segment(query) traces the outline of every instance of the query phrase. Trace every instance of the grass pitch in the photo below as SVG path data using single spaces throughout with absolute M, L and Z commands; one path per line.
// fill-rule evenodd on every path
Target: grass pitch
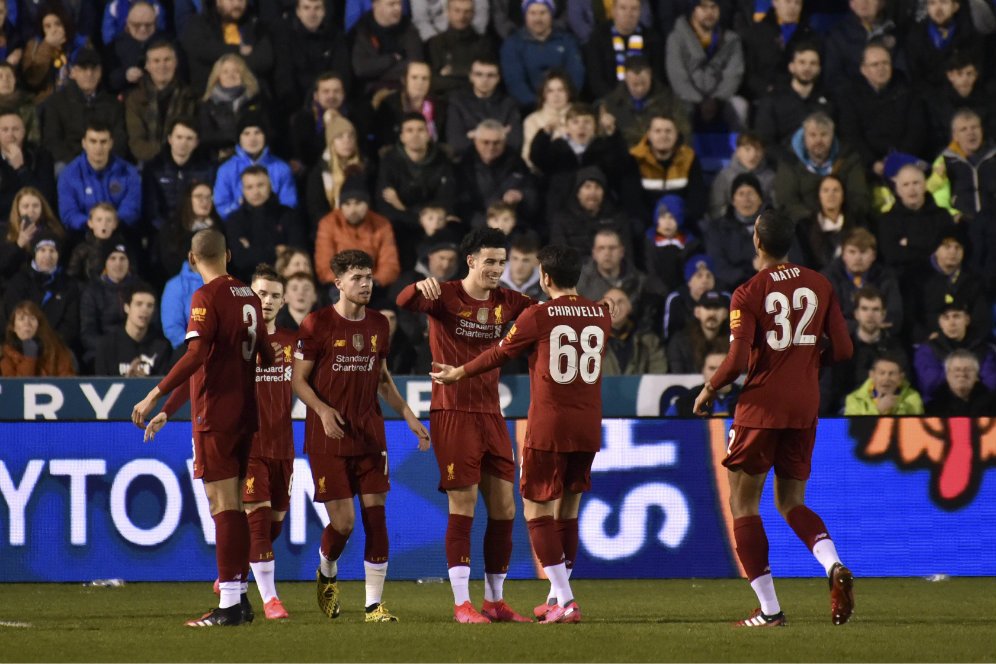
M 830 624 L 827 585 L 819 579 L 779 579 L 776 583 L 790 625 L 781 629 L 737 630 L 728 623 L 746 616 L 757 604 L 746 582 L 736 580 L 576 581 L 573 585 L 585 615 L 581 625 L 457 625 L 451 621 L 451 596 L 447 584 L 418 585 L 412 582 L 388 582 L 384 601 L 401 620 L 398 624 L 363 624 L 363 583 L 342 583 L 343 614 L 332 622 L 317 610 L 313 583 L 282 583 L 277 585 L 292 620 L 274 623 L 264 620 L 256 588 L 249 589 L 258 616 L 252 626 L 198 630 L 186 628 L 181 623 L 214 604 L 209 583 L 141 583 L 118 588 L 85 588 L 77 585 L 7 584 L 0 587 L 0 661 L 532 661 L 996 661 L 996 578 L 963 579 L 932 583 L 917 579 L 857 579 L 856 586 L 857 611 L 848 626 L 836 627 Z M 506 583 L 506 599 L 524 615 L 545 595 L 546 584 L 537 580 Z M 479 604 L 483 586 L 472 583 L 472 595 Z

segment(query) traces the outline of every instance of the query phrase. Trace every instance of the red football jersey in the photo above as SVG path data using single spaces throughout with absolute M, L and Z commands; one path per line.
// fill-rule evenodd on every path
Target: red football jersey
M 266 327 L 262 320 L 260 300 L 250 287 L 230 275 L 223 275 L 200 287 L 193 295 L 186 339 L 199 338 L 209 346 L 207 358 L 191 377 L 190 392 L 192 423 L 195 431 L 238 432 L 254 432 L 258 430 L 255 384 L 256 354 L 261 345 L 269 343 Z
M 744 339 L 751 347 L 746 380 L 737 405 L 734 421 L 737 425 L 758 428 L 806 428 L 816 425 L 820 397 L 818 379 L 823 336 L 827 335 L 834 345 L 849 344 L 848 331 L 835 293 L 829 281 L 817 272 L 794 264 L 784 263 L 761 271 L 734 291 L 731 304 L 730 317 L 731 339 Z
M 305 453 L 320 454 L 339 456 L 356 456 L 386 451 L 386 441 L 383 418 L 378 399 L 378 389 L 382 362 L 389 355 L 389 324 L 385 316 L 367 307 L 364 319 L 357 321 L 345 319 L 331 305 L 307 315 L 300 328 L 294 357 L 315 363 L 308 382 L 320 398 L 339 412 L 346 423 L 341 426 L 345 435 L 341 440 L 326 437 L 321 421 L 316 412 L 308 407 L 305 422 Z
M 269 336 L 270 342 L 280 344 L 280 350 L 275 352 L 275 363 L 270 368 L 256 367 L 256 393 L 259 415 L 259 429 L 253 438 L 251 455 L 255 456 L 274 459 L 294 459 L 294 446 L 291 414 L 292 404 L 292 353 L 295 341 L 295 332 L 278 327 L 274 334 Z
M 477 300 L 466 293 L 460 281 L 449 281 L 441 284 L 442 295 L 434 301 L 427 300 L 419 294 L 414 284 L 408 286 L 398 295 L 397 304 L 404 309 L 426 313 L 429 317 L 429 339 L 431 354 L 435 361 L 456 366 L 461 366 L 494 345 L 501 338 L 503 327 L 536 301 L 512 289 L 500 288 L 489 292 L 488 300 Z M 453 385 L 432 384 L 431 410 L 454 410 L 495 414 L 500 414 L 498 388 L 500 372 L 496 369 Z
M 568 295 L 530 307 L 523 312 L 499 344 L 465 365 L 465 370 L 471 375 L 499 366 L 509 359 L 535 348 L 529 359 L 530 383 L 530 403 L 525 445 L 535 449 L 558 452 L 597 452 L 601 447 L 602 400 L 601 396 L 602 360 L 606 351 L 605 343 L 611 329 L 611 319 L 606 308 L 580 296 Z

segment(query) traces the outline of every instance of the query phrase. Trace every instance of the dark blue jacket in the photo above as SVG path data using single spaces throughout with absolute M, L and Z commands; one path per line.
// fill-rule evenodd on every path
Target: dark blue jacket
M 537 104 L 537 93 L 540 89 L 546 72 L 552 69 L 560 69 L 565 71 L 577 89 L 582 89 L 585 79 L 585 70 L 579 47 L 574 37 L 566 31 L 555 29 L 543 43 L 533 38 L 525 28 L 521 28 L 507 38 L 501 48 L 500 56 L 501 72 L 507 89 L 521 106 L 533 106 Z

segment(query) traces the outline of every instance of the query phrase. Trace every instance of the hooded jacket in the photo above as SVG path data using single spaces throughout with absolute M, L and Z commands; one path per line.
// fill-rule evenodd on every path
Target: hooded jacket
M 611 204 L 604 174 L 597 167 L 588 167 L 580 169 L 575 177 L 573 192 L 563 208 L 553 212 L 550 223 L 550 243 L 570 246 L 577 250 L 582 257 L 590 256 L 595 236 L 600 229 L 609 228 L 618 232 L 625 248 L 627 257 L 632 257 L 633 233 L 628 219 Z M 577 195 L 583 184 L 588 181 L 598 182 L 606 192 L 601 207 L 594 214 L 581 207 Z
M 164 335 L 174 348 L 178 348 L 184 344 L 188 321 L 191 301 L 194 292 L 204 284 L 203 278 L 190 267 L 189 262 L 185 261 L 179 273 L 168 281 L 164 287 L 160 309 L 161 320 Z
M 795 132 L 791 142 L 792 158 L 780 161 L 775 178 L 775 199 L 793 220 L 800 221 L 815 213 L 819 208 L 818 192 L 820 179 L 827 174 L 834 174 L 842 180 L 846 196 L 846 213 L 857 219 L 867 218 L 870 205 L 870 196 L 863 166 L 858 155 L 841 147 L 839 140 L 835 136 L 828 161 L 818 166 L 810 159 L 804 144 L 802 127 Z
M 882 415 L 878 410 L 873 393 L 873 380 L 869 377 L 862 385 L 846 396 L 844 412 L 844 416 L 858 416 L 865 415 L 878 416 Z M 921 415 L 925 412 L 920 394 L 910 385 L 909 381 L 904 381 L 899 390 L 895 409 L 888 415 Z
M 239 208 L 242 195 L 241 173 L 253 165 L 265 166 L 269 175 L 272 193 L 277 197 L 282 205 L 292 208 L 297 208 L 297 193 L 293 175 L 288 164 L 271 153 L 268 146 L 264 147 L 259 156 L 254 160 L 240 145 L 235 147 L 235 154 L 219 167 L 214 186 L 214 202 L 219 215 L 224 219 Z

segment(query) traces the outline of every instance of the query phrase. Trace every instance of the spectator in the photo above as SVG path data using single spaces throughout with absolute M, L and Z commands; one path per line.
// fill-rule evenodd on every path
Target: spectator
M 980 215 L 990 216 L 996 209 L 996 146 L 986 139 L 979 114 L 970 109 L 956 111 L 951 121 L 951 143 L 934 162 L 928 188 L 937 203 L 969 223 Z
M 24 48 L 24 42 L 22 36 L 12 21 L 8 5 L 8 0 L 0 0 L 0 61 L 14 67 L 19 65 L 23 56 Z
M 353 72 L 364 93 L 369 96 L 380 90 L 397 90 L 408 62 L 424 60 L 421 40 L 410 19 L 402 14 L 402 0 L 372 0 L 370 11 L 364 14 L 356 25 L 353 35 L 351 59 Z
M 270 184 L 269 190 L 277 196 L 281 205 L 291 208 L 297 207 L 297 194 L 295 184 L 289 165 L 279 158 L 272 154 L 267 144 L 269 128 L 263 114 L 256 112 L 244 113 L 239 119 L 238 128 L 238 144 L 235 150 L 235 154 L 219 167 L 215 181 L 214 194 L 214 202 L 220 216 L 225 219 L 241 205 L 240 192 L 242 188 L 241 175 L 249 166 L 261 166 L 267 171 Z M 246 267 L 251 277 L 251 271 L 260 260 Z
M 518 0 L 489 0 L 491 7 L 491 23 L 500 40 L 505 40 L 517 30 L 523 26 L 527 8 Z M 553 24 L 556 28 L 567 30 L 569 26 L 567 11 L 568 0 L 553 0 L 554 13 Z
M 23 31 L 26 38 L 33 38 L 41 33 L 42 20 L 47 12 L 54 8 L 60 11 L 65 21 L 75 27 L 75 33 L 91 38 L 98 35 L 100 26 L 100 20 L 99 5 L 83 2 L 74 2 L 70 0 L 53 0 L 53 2 L 37 2 L 33 0 L 29 2 L 17 2 L 16 21 Z M 13 18 L 15 11 L 13 10 L 14 4 L 8 3 Z
M 708 383 L 725 359 L 727 353 L 710 353 L 705 356 L 702 366 L 703 383 L 687 390 L 673 402 L 664 415 L 670 417 L 693 418 L 698 416 L 693 411 L 694 401 L 706 383 Z M 708 414 L 714 417 L 732 417 L 735 412 L 736 406 L 740 393 L 740 386 L 734 382 L 727 385 L 716 393 L 714 400 L 709 403 Z
M 840 256 L 842 249 L 842 241 L 855 227 L 864 226 L 864 220 L 855 220 L 845 213 L 845 204 L 846 198 L 843 183 L 839 177 L 831 174 L 823 176 L 820 181 L 818 191 L 819 208 L 815 215 L 799 221 L 797 227 L 799 244 L 802 252 L 803 262 L 806 266 L 818 271 L 824 270 L 832 261 Z
M 471 0 L 421 0 L 426 5 L 445 5 L 445 15 L 441 12 L 438 17 L 443 19 L 443 25 L 429 38 L 425 38 L 428 61 L 432 69 L 432 91 L 448 101 L 453 93 L 467 89 L 476 83 L 471 69 L 475 61 L 494 62 L 495 49 L 490 37 L 473 24 L 476 14 L 484 13 L 484 28 L 487 23 L 487 2 L 475 2 Z M 417 9 L 413 12 L 416 25 L 419 29 L 419 13 Z
M 44 313 L 34 301 L 22 301 L 16 305 L 12 311 L 6 326 L 2 349 L 0 349 L 0 376 L 5 378 L 45 376 L 62 377 L 75 375 L 72 354 L 50 326 Z
M 676 193 L 685 200 L 686 219 L 691 230 L 698 231 L 699 223 L 707 209 L 707 191 L 700 163 L 692 147 L 687 144 L 674 119 L 666 116 L 657 116 L 651 119 L 646 134 L 630 152 L 636 163 L 641 180 L 644 210 L 652 210 L 657 199 L 664 193 Z
M 793 159 L 791 139 L 802 124 L 804 119 L 817 112 L 821 112 L 829 117 L 834 117 L 836 108 L 824 87 L 821 78 L 821 56 L 817 46 L 811 43 L 798 43 L 787 66 L 789 77 L 788 81 L 776 83 L 772 90 L 758 97 L 754 119 L 754 130 L 761 139 L 766 150 L 779 161 Z
M 104 273 L 107 248 L 117 245 L 124 246 L 124 239 L 118 231 L 120 223 L 115 208 L 108 203 L 99 203 L 90 210 L 87 222 L 87 228 L 83 241 L 73 248 L 66 271 L 68 275 L 84 283 L 97 279 Z
M 116 97 L 100 88 L 102 70 L 98 53 L 89 49 L 83 49 L 70 69 L 69 81 L 46 101 L 42 132 L 44 145 L 52 155 L 56 163 L 56 175 L 69 162 L 80 154 L 82 141 L 88 122 L 100 122 L 109 126 L 115 154 L 119 156 L 126 155 L 128 146 L 123 107 Z
M 849 322 L 849 329 L 854 329 L 854 319 L 855 293 L 863 287 L 870 286 L 875 288 L 882 296 L 885 308 L 886 321 L 891 328 L 898 330 L 902 329 L 904 309 L 898 281 L 893 270 L 880 262 L 876 262 L 878 245 L 874 236 L 866 229 L 858 227 L 845 235 L 841 243 L 841 255 L 833 260 L 822 273 L 829 279 L 835 290 L 843 315 Z
M 918 296 L 914 301 L 912 340 L 919 342 L 937 330 L 935 326 L 940 307 L 951 297 L 964 303 L 968 306 L 972 321 L 969 333 L 970 337 L 988 336 L 992 326 L 992 301 L 986 294 L 985 281 L 964 263 L 968 241 L 962 225 L 950 224 L 938 237 L 938 243 L 929 260 L 930 269 L 916 276 L 917 288 L 911 290 Z
M 553 19 L 555 8 L 553 0 L 522 0 L 522 9 L 525 25 L 506 37 L 500 51 L 501 67 L 509 92 L 523 109 L 535 107 L 539 90 L 546 72 L 553 69 L 565 70 L 576 90 L 581 89 L 585 79 L 585 71 L 578 45 L 573 35 L 554 25 Z
M 645 232 L 644 243 L 644 261 L 648 274 L 656 279 L 665 292 L 670 292 L 680 287 L 682 283 L 683 268 L 686 258 L 700 250 L 700 243 L 697 238 L 686 231 L 685 225 L 684 202 L 678 195 L 666 194 L 658 202 L 653 216 L 654 224 Z
M 175 47 L 170 41 L 158 40 L 150 43 L 144 57 L 144 72 L 138 80 L 136 87 L 125 96 L 125 116 L 129 150 L 138 162 L 148 162 L 160 154 L 168 134 L 167 129 L 179 118 L 193 117 L 197 112 L 197 100 L 192 90 L 177 78 L 178 61 Z M 190 124 L 188 119 L 188 128 L 196 130 Z
M 129 228 L 137 227 L 140 219 L 141 205 L 141 182 L 137 169 L 121 158 L 111 154 L 114 143 L 110 126 L 92 119 L 88 123 L 82 140 L 83 152 L 67 165 L 58 181 L 58 193 L 60 216 L 64 224 L 70 231 L 81 232 L 93 206 L 101 202 L 110 202 L 117 210 L 119 219 Z
M 854 351 L 850 359 L 836 365 L 821 374 L 821 414 L 825 416 L 839 415 L 842 411 L 844 398 L 854 385 L 860 384 L 868 374 L 876 358 L 885 355 L 897 358 L 905 372 L 909 365 L 906 351 L 898 338 L 890 333 L 890 328 L 886 322 L 887 313 L 882 294 L 872 286 L 864 286 L 856 290 L 848 304 L 853 310 L 853 328 L 851 336 Z
M 603 295 L 604 300 L 612 304 L 611 325 L 610 335 L 605 343 L 606 350 L 602 360 L 602 375 L 609 376 L 629 375 L 664 374 L 668 372 L 668 363 L 658 335 L 651 331 L 639 327 L 633 305 L 627 293 L 619 288 L 610 288 Z
M 305 105 L 290 118 L 290 140 L 289 163 L 296 176 L 304 169 L 312 169 L 323 156 L 323 151 L 327 146 L 327 136 L 328 124 L 337 117 L 347 118 L 354 125 L 354 133 L 358 136 L 366 138 L 366 132 L 355 128 L 358 123 L 361 128 L 364 124 L 364 119 L 362 114 L 353 110 L 346 100 L 346 90 L 343 76 L 331 70 L 319 75 L 312 86 L 311 97 Z
M 78 340 L 80 328 L 80 291 L 75 281 L 67 276 L 59 265 L 59 246 L 55 237 L 47 233 L 37 235 L 33 241 L 32 250 L 33 260 L 7 281 L 4 293 L 4 313 L 9 317 L 21 301 L 28 300 L 40 306 L 47 320 L 66 346 L 74 348 Z
M 119 35 L 137 29 L 147 30 L 150 34 L 156 31 L 166 31 L 166 19 L 165 12 L 159 0 L 108 0 L 104 10 L 101 26 L 101 38 L 104 45 L 109 45 L 116 41 Z M 135 17 L 133 13 L 136 7 L 147 8 L 150 12 L 148 16 L 142 15 L 142 21 L 148 25 L 137 26 L 133 24 Z
M 159 232 L 156 255 L 161 274 L 166 275 L 177 274 L 187 260 L 193 234 L 200 230 L 221 227 L 221 220 L 214 208 L 211 186 L 205 182 L 193 179 L 189 183 L 177 202 L 177 206 L 167 222 L 162 225 Z
M 900 282 L 912 286 L 912 280 L 929 268 L 929 260 L 941 234 L 950 222 L 949 214 L 937 206 L 932 197 L 927 195 L 925 175 L 917 163 L 904 165 L 894 178 L 897 199 L 893 208 L 880 218 L 877 231 L 878 242 L 884 262 L 896 271 Z
M 683 103 L 675 97 L 673 93 L 656 78 L 649 62 L 644 55 L 630 57 L 625 60 L 623 80 L 597 103 L 599 111 L 611 115 L 622 134 L 629 149 L 635 147 L 645 135 L 653 118 L 662 116 L 673 118 L 681 136 L 691 136 L 691 126 Z M 634 2 L 639 0 L 628 0 Z
M 329 13 L 323 0 L 295 0 L 293 14 L 288 14 L 277 26 L 274 36 L 276 55 L 275 95 L 281 112 L 290 113 L 302 106 L 307 95 L 316 89 L 316 83 L 322 75 L 331 72 L 338 72 L 343 89 L 347 88 L 352 74 L 347 40 Z M 317 113 L 318 120 L 327 107 Z
M 56 193 L 53 160 L 49 152 L 35 143 L 26 141 L 26 129 L 22 117 L 16 110 L 0 108 L 0 210 L 9 210 L 17 192 L 26 187 L 37 189 L 48 200 L 55 201 Z
M 870 208 L 865 172 L 858 155 L 842 147 L 834 133 L 834 121 L 824 113 L 818 112 L 808 116 L 793 136 L 791 143 L 792 156 L 780 162 L 776 171 L 775 186 L 775 199 L 790 217 L 798 222 L 815 214 L 819 209 L 819 184 L 822 177 L 829 174 L 837 175 L 843 183 L 848 196 L 845 212 L 855 218 L 865 218 Z
M 80 304 L 80 339 L 83 350 L 82 365 L 88 368 L 93 367 L 100 338 L 123 325 L 125 321 L 125 313 L 123 308 L 129 290 L 136 280 L 131 269 L 131 262 L 124 244 L 107 243 L 103 248 L 101 258 L 102 272 L 82 289 Z
M 734 178 L 730 192 L 730 203 L 724 216 L 711 222 L 707 228 L 704 239 L 706 250 L 715 263 L 714 273 L 719 287 L 731 291 L 752 277 L 756 271 L 754 262 L 756 251 L 754 244 L 754 224 L 763 206 L 763 192 L 759 181 L 752 173 L 742 173 Z
M 741 32 L 745 60 L 751 64 L 747 69 L 743 88 L 749 99 L 757 100 L 773 91 L 784 75 L 787 64 L 801 44 L 814 43 L 818 38 L 803 14 L 803 0 L 773 0 L 770 7 L 760 20 L 756 20 Z
M 539 108 L 527 116 L 523 123 L 523 158 L 534 171 L 538 170 L 531 160 L 530 154 L 533 140 L 537 134 L 543 131 L 549 131 L 551 141 L 567 137 L 567 114 L 575 97 L 574 87 L 569 78 L 563 73 L 553 69 L 545 75 L 539 95 Z
M 285 305 L 278 313 L 276 320 L 277 327 L 297 331 L 306 316 L 320 307 L 317 289 L 312 274 L 300 272 L 288 276 L 285 300 Z
M 238 119 L 244 114 L 252 112 L 259 113 L 263 108 L 260 84 L 239 55 L 227 54 L 217 60 L 208 77 L 204 94 L 198 112 L 198 133 L 203 147 L 208 150 L 213 160 L 219 163 L 231 156 L 239 139 Z
M 131 4 L 130 9 L 122 8 L 127 14 L 127 19 L 121 32 L 110 42 L 105 42 L 105 57 L 108 90 L 117 95 L 134 88 L 143 76 L 143 63 L 148 45 L 152 43 L 157 32 L 156 17 L 156 8 L 146 0 L 139 0 Z M 160 32 L 164 25 L 159 27 Z
M 228 247 L 231 253 L 231 267 L 234 275 L 248 283 L 255 268 L 259 263 L 273 264 L 278 252 L 285 246 L 301 246 L 305 239 L 295 210 L 279 201 L 272 190 L 270 176 L 264 166 L 255 163 L 240 172 L 241 191 L 238 198 L 240 205 L 229 215 L 224 224 Z M 216 192 L 215 196 L 216 206 L 218 197 Z
M 932 154 L 940 153 L 951 141 L 952 118 L 959 109 L 971 109 L 979 116 L 984 135 L 991 136 L 996 135 L 996 85 L 982 77 L 979 69 L 969 57 L 956 53 L 946 63 L 945 80 L 924 93 L 930 130 L 929 148 Z
M 634 267 L 631 260 L 627 260 L 625 247 L 618 232 L 612 229 L 607 228 L 597 231 L 590 253 L 591 258 L 583 267 L 577 286 L 578 293 L 584 297 L 599 302 L 610 288 L 618 288 L 625 292 L 633 305 L 635 320 L 643 320 L 642 309 L 646 287 L 646 276 Z
M 65 229 L 40 191 L 31 187 L 25 187 L 16 194 L 10 207 L 8 221 L 0 232 L 0 285 L 3 280 L 12 276 L 32 257 L 34 239 L 43 235 L 50 235 L 60 241 L 66 237 Z
M 767 204 L 771 203 L 773 196 L 775 173 L 767 164 L 764 145 L 757 135 L 744 131 L 737 136 L 735 150 L 729 164 L 722 169 L 714 178 L 710 188 L 708 218 L 715 219 L 721 218 L 730 202 L 730 188 L 735 177 L 742 173 L 749 173 L 755 176 L 761 185 L 763 201 Z
M 944 359 L 945 381 L 935 392 L 927 404 L 926 413 L 933 416 L 944 417 L 992 417 L 996 412 L 996 401 L 992 392 L 979 381 L 980 368 L 978 359 L 970 352 L 959 348 Z
M 687 321 L 693 317 L 694 307 L 704 293 L 715 289 L 716 284 L 713 261 L 705 254 L 697 254 L 691 256 L 685 261 L 683 271 L 684 283 L 667 295 L 664 303 L 663 320 L 662 329 L 665 343 L 686 326 Z
M 18 76 L 14 66 L 7 62 L 0 62 L 0 110 L 14 112 L 20 116 L 25 126 L 25 136 L 27 141 L 34 144 L 41 144 L 41 126 L 33 97 L 18 86 Z
M 340 203 L 335 210 L 326 215 L 319 221 L 315 247 L 315 265 L 319 282 L 328 286 L 336 280 L 331 265 L 332 257 L 343 251 L 353 249 L 362 250 L 372 257 L 374 262 L 373 279 L 375 288 L 388 288 L 400 275 L 398 251 L 390 221 L 370 209 L 370 195 L 362 173 L 350 172 L 347 176 L 341 190 Z
M 538 210 L 538 194 L 531 174 L 516 150 L 506 144 L 506 126 L 494 119 L 481 120 L 473 132 L 473 145 L 466 149 L 456 167 L 458 199 L 456 211 L 458 216 L 473 227 L 486 225 L 485 211 L 492 204 L 501 201 L 513 207 L 518 218 L 530 221 Z
M 721 118 L 732 131 L 746 126 L 748 103 L 736 94 L 741 85 L 744 74 L 744 59 L 740 36 L 720 25 L 720 7 L 716 0 L 689 0 L 690 14 L 678 18 L 666 44 L 667 78 L 672 89 L 699 121 L 710 124 Z
M 633 231 L 628 218 L 615 207 L 607 193 L 606 177 L 598 167 L 587 167 L 578 171 L 575 181 L 574 195 L 570 198 L 565 207 L 553 213 L 550 229 L 550 237 L 551 243 L 573 247 L 583 256 L 591 252 L 596 235 L 602 230 L 609 229 L 620 238 L 623 249 L 628 251 L 628 255 L 633 255 Z
M 430 94 L 431 82 L 431 70 L 425 62 L 409 61 L 403 71 L 400 89 L 385 94 L 375 110 L 374 124 L 378 137 L 377 146 L 392 146 L 397 142 L 402 118 L 409 113 L 419 113 L 425 118 L 430 137 L 433 141 L 440 142 L 445 135 L 445 111 L 440 101 Z
M 583 49 L 585 64 L 587 88 L 593 98 L 605 97 L 624 81 L 627 68 L 626 63 L 629 58 L 641 57 L 648 66 L 647 78 L 664 80 L 664 41 L 654 28 L 641 25 L 642 0 L 616 0 L 611 6 L 610 20 L 596 25 Z
M 945 63 L 956 53 L 968 58 L 979 68 L 984 64 L 983 38 L 977 33 L 970 17 L 970 0 L 934 0 L 926 3 L 926 16 L 915 24 L 906 35 L 905 49 L 908 72 L 912 82 L 923 89 L 936 89 L 945 82 Z
M 920 99 L 900 77 L 894 76 L 890 52 L 885 46 L 873 41 L 865 47 L 860 69 L 861 74 L 840 94 L 849 102 L 840 107 L 840 138 L 857 151 L 865 168 L 879 176 L 883 175 L 885 157 L 892 150 L 918 155 L 926 148 L 926 119 Z
M 914 362 L 917 378 L 917 387 L 922 394 L 932 395 L 944 381 L 944 359 L 953 351 L 963 349 L 972 353 L 979 362 L 981 380 L 989 390 L 996 389 L 996 355 L 988 338 L 988 332 L 982 336 L 971 336 L 969 332 L 972 320 L 967 302 L 948 296 L 941 307 L 937 320 L 939 331 L 918 346 L 914 353 Z
M 321 157 L 321 161 L 314 167 L 309 175 L 307 187 L 307 207 L 309 219 L 312 228 L 316 227 L 319 220 L 340 205 L 340 194 L 346 175 L 347 169 L 365 171 L 365 164 L 359 151 L 356 129 L 350 121 L 336 113 L 324 123 L 326 148 Z
M 873 41 L 881 43 L 887 47 L 895 60 L 899 52 L 898 33 L 896 24 L 884 15 L 885 0 L 849 0 L 849 11 L 843 19 L 836 23 L 827 35 L 824 79 L 831 90 L 835 90 L 858 77 L 865 46 Z
M 711 353 L 725 353 L 730 349 L 728 317 L 729 297 L 712 289 L 701 296 L 693 309 L 693 319 L 687 322 L 685 328 L 672 336 L 667 345 L 667 358 L 671 374 L 691 374 L 701 367 L 707 355 Z
M 286 279 L 288 277 L 299 272 L 303 272 L 313 276 L 315 272 L 311 256 L 308 252 L 301 248 L 287 247 L 283 251 L 279 252 L 274 265 L 275 270 Z
M 447 30 L 453 28 L 454 18 L 454 4 L 461 8 L 457 13 L 461 16 L 461 25 L 466 21 L 464 28 L 472 27 L 475 35 L 480 38 L 486 36 L 489 20 L 489 0 L 483 0 L 472 1 L 461 0 L 411 0 L 412 20 L 423 42 L 428 42 L 437 36 L 445 34 Z
M 142 176 L 143 180 L 143 215 L 146 222 L 157 228 L 161 228 L 163 224 L 173 217 L 181 203 L 184 192 L 195 182 L 206 183 L 209 188 L 214 179 L 214 170 L 210 163 L 198 154 L 199 136 L 194 119 L 189 116 L 177 116 L 168 122 L 165 133 L 166 148 L 144 165 Z M 168 273 L 173 275 L 180 267 L 178 262 Z M 187 251 L 185 247 L 183 251 L 184 261 Z
M 416 357 L 416 352 L 414 347 L 404 331 L 399 326 L 398 317 L 399 311 L 395 302 L 384 302 L 378 310 L 389 322 L 389 345 L 390 349 L 387 361 L 388 369 L 392 375 L 406 375 L 412 373 Z
M 529 229 L 516 231 L 518 223 L 514 207 L 502 201 L 499 201 L 488 206 L 486 213 L 486 226 L 490 228 L 495 228 L 501 231 L 507 237 L 511 238 L 520 234 L 529 232 Z
M 508 259 L 499 286 L 522 293 L 538 301 L 544 301 L 548 299 L 540 285 L 540 279 L 538 253 L 540 249 L 540 242 L 539 237 L 534 231 L 528 230 L 510 237 L 510 245 Z
M 90 45 L 83 31 L 77 35 L 73 23 L 60 6 L 47 3 L 39 13 L 37 35 L 26 43 L 21 64 L 25 88 L 35 95 L 35 102 L 40 104 L 56 90 L 61 88 L 68 79 L 72 63 L 76 60 L 79 51 Z
M 499 90 L 501 76 L 497 62 L 489 58 L 478 57 L 474 60 L 470 67 L 470 89 L 453 92 L 449 99 L 446 127 L 446 141 L 455 155 L 462 155 L 471 145 L 474 131 L 482 121 L 490 119 L 496 121 L 505 127 L 505 141 L 513 150 L 520 151 L 523 141 L 521 117 L 515 101 Z
M 266 81 L 274 69 L 274 53 L 272 41 L 264 23 L 247 11 L 247 0 L 202 0 L 204 4 L 202 12 L 190 17 L 180 35 L 189 68 L 192 90 L 211 92 L 207 85 L 209 74 L 220 58 L 226 55 L 239 55 L 258 80 Z
M 906 377 L 900 361 L 896 358 L 887 355 L 878 357 L 869 371 L 867 380 L 847 396 L 845 401 L 844 416 L 871 415 L 878 416 L 923 415 L 924 409 L 920 395 L 910 384 Z
M 165 336 L 175 350 L 184 346 L 189 317 L 190 303 L 194 292 L 204 284 L 202 277 L 190 267 L 189 261 L 184 260 L 180 271 L 166 283 L 163 292 L 160 313 L 163 332 Z
M 125 319 L 123 325 L 116 327 L 98 341 L 95 356 L 94 375 L 133 377 L 142 377 L 163 375 L 169 367 L 172 349 L 169 343 L 155 328 L 152 322 L 155 315 L 156 303 L 155 291 L 147 284 L 135 283 L 128 290 L 123 307 Z

